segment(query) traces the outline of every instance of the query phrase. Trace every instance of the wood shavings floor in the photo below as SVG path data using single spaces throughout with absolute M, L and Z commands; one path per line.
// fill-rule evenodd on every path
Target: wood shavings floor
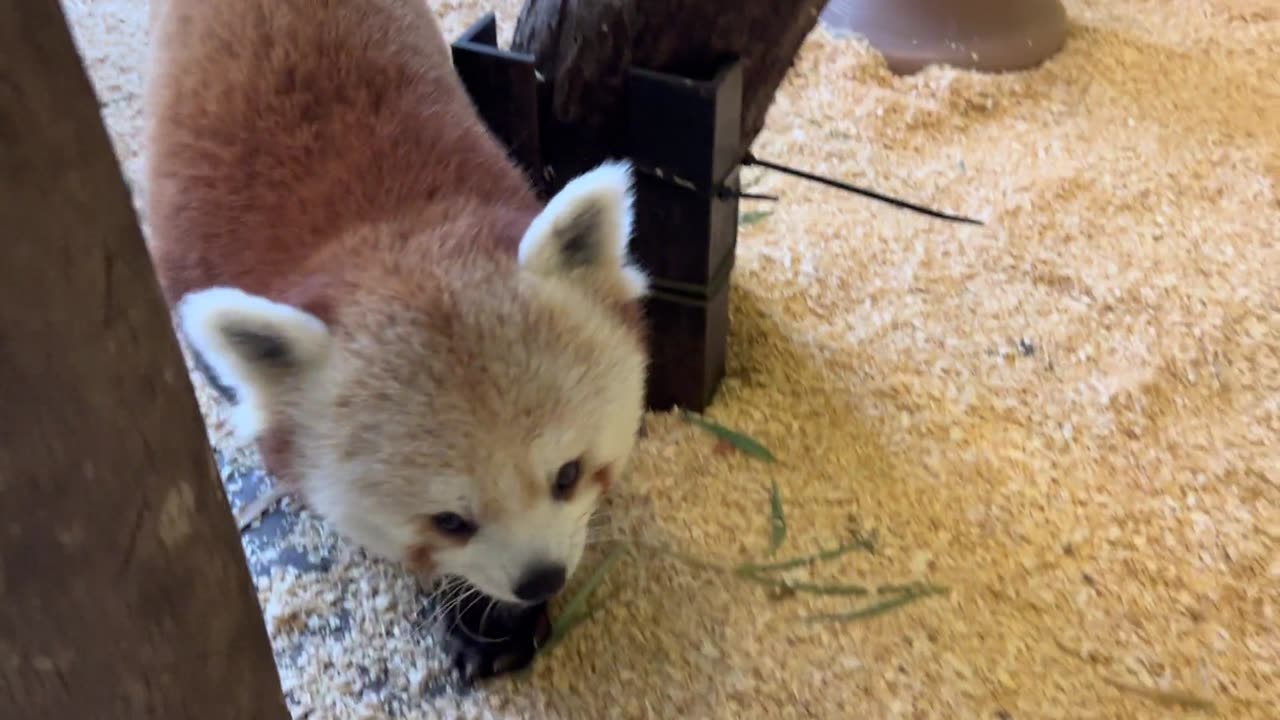
M 651 417 L 633 476 L 610 507 L 611 534 L 662 540 L 709 558 L 760 557 L 768 541 L 768 483 L 780 483 L 791 528 L 786 553 L 808 552 L 846 538 L 854 525 L 879 531 L 880 553 L 848 555 L 831 573 L 872 583 L 926 577 L 952 590 L 864 623 L 821 627 L 797 619 L 835 601 L 773 600 L 761 589 L 645 555 L 623 561 L 605 583 L 619 595 L 526 678 L 462 696 L 440 680 L 442 659 L 421 633 L 412 582 L 335 540 L 308 514 L 282 513 L 275 531 L 246 540 L 292 705 L 298 718 L 641 718 L 1165 718 L 1198 714 L 1172 699 L 1209 698 L 1224 718 L 1280 717 L 1280 317 L 1280 8 L 1272 0 L 1096 1 L 1067 3 L 1074 23 L 1065 51 L 1039 70 L 1001 78 L 935 68 L 913 78 L 894 78 L 862 42 L 814 33 L 778 99 L 756 153 L 987 221 L 984 229 L 945 224 L 775 175 L 759 175 L 754 190 L 783 195 L 773 214 L 742 229 L 735 283 L 729 378 L 709 415 L 766 443 L 783 461 L 775 468 L 716 450 L 714 441 L 674 416 Z M 65 0 L 126 172 L 137 188 L 140 151 L 139 96 L 147 4 L 141 0 Z M 491 6 L 467 0 L 437 4 L 451 37 Z M 253 474 L 252 458 L 233 457 L 215 428 L 233 492 Z M 519 2 L 497 1 L 502 30 L 509 34 Z M 204 394 L 204 406 L 215 426 L 220 409 Z

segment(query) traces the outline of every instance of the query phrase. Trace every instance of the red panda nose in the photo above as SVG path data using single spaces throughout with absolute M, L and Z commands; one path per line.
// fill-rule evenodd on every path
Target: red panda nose
M 523 602 L 539 602 L 550 598 L 563 588 L 566 578 L 566 570 L 564 565 L 535 565 L 526 571 L 518 581 L 514 589 L 514 595 Z

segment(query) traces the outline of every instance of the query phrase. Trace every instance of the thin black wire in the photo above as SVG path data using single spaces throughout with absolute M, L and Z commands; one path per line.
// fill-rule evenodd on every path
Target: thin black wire
M 984 225 L 981 221 L 962 216 L 954 215 L 935 210 L 836 180 L 816 175 L 768 161 L 762 160 L 747 152 L 743 160 L 743 165 L 755 165 L 823 184 L 884 202 L 899 207 L 937 218 L 951 221 L 977 225 Z
M 723 198 L 732 197 L 749 200 L 779 201 L 779 197 L 774 195 L 745 192 L 726 187 L 721 187 L 718 194 Z

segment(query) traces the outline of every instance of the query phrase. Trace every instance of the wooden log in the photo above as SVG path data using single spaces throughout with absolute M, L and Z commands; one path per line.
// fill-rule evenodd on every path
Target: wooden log
M 814 28 L 826 0 L 527 0 L 518 18 L 511 49 L 533 55 L 537 68 L 554 89 L 550 107 L 559 121 L 608 133 L 626 89 L 627 72 L 633 67 L 691 77 L 705 77 L 736 56 L 744 73 L 740 141 L 743 149 L 748 148 L 763 127 L 768 108 L 808 33 Z
M 18 720 L 178 720 L 282 720 L 289 718 L 261 612 L 176 338 L 92 89 L 57 0 L 0 0 L 0 348 L 0 717 Z

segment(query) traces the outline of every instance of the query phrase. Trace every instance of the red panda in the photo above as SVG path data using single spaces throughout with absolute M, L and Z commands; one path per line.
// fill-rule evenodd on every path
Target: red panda
M 146 204 L 151 254 L 179 333 L 201 367 L 234 398 L 235 428 L 260 446 L 268 470 L 349 540 L 424 577 L 459 577 L 495 602 L 519 608 L 546 602 L 572 575 L 583 553 L 589 518 L 605 487 L 626 465 L 642 420 L 647 357 L 637 310 L 649 280 L 629 256 L 632 216 L 631 170 L 624 162 L 608 162 L 574 179 L 545 204 L 478 116 L 457 76 L 433 11 L 421 0 L 153 0 L 146 100 Z

